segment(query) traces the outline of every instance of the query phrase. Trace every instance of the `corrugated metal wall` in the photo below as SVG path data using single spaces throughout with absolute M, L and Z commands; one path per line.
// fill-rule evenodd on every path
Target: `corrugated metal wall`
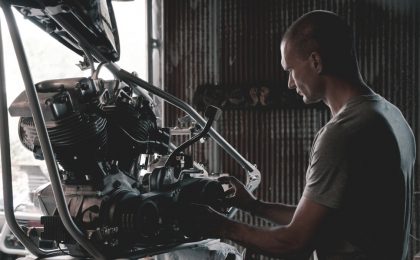
M 224 111 L 218 126 L 222 135 L 250 161 L 257 164 L 262 173 L 262 183 L 257 192 L 258 196 L 265 200 L 293 203 L 298 201 L 303 188 L 309 150 L 315 133 L 328 120 L 329 112 L 323 107 L 303 107 L 298 97 L 287 89 L 287 75 L 281 70 L 279 45 L 282 34 L 293 21 L 306 12 L 316 9 L 324 9 L 333 11 L 346 18 L 355 30 L 358 55 L 363 75 L 369 84 L 379 93 L 398 106 L 402 111 L 417 137 L 419 136 L 420 32 L 420 1 L 412 0 L 330 0 L 326 1 L 296 0 L 284 1 L 268 0 L 164 0 L 164 89 L 190 103 L 197 86 L 208 83 L 221 85 L 225 88 L 261 82 L 274 82 L 280 92 L 286 93 L 292 101 L 275 108 L 261 110 L 253 109 L 232 109 Z M 416 183 L 416 196 L 414 213 L 413 235 L 420 238 L 420 211 L 419 204 L 420 176 L 417 170 Z M 221 168 L 224 172 L 241 173 L 242 169 L 222 152 L 220 156 Z M 206 164 L 211 164 L 210 160 L 214 160 L 207 151 L 212 144 L 193 148 L 198 159 Z M 184 114 L 168 105 L 165 110 L 167 125 L 174 125 L 177 118 Z M 238 218 L 249 223 L 261 223 L 261 221 L 241 213 Z M 413 239 L 412 252 L 420 251 L 419 243 Z

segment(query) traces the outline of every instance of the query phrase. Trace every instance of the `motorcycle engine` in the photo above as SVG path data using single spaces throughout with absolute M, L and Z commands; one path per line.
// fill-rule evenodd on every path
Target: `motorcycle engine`
M 184 227 L 189 224 L 183 220 L 183 205 L 195 203 L 208 205 L 221 212 L 224 192 L 220 183 L 203 175 L 202 171 L 193 167 L 193 159 L 185 154 L 178 154 L 168 164 L 170 137 L 169 129 L 157 127 L 156 118 L 151 105 L 146 98 L 134 94 L 130 86 L 118 80 L 106 80 L 87 78 L 71 78 L 45 81 L 36 84 L 38 96 L 52 146 L 59 168 L 62 186 L 70 213 L 74 221 L 90 240 L 111 255 L 116 255 L 119 249 L 129 252 L 134 247 L 146 248 L 152 246 L 176 244 L 199 239 L 191 237 Z M 66 231 L 57 212 L 51 185 L 47 184 L 37 189 L 37 201 L 45 216 L 41 218 L 43 229 L 40 233 L 40 242 L 53 241 L 55 245 L 64 244 L 72 255 L 87 254 Z M 20 117 L 19 126 L 19 136 L 23 145 L 32 152 L 37 159 L 44 159 L 26 95 L 23 91 L 10 106 L 9 111 L 12 116 Z

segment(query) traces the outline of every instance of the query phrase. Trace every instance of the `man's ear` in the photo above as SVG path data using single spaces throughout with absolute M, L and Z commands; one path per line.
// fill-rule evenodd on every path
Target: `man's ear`
M 312 52 L 310 56 L 310 58 L 312 66 L 317 73 L 320 74 L 323 72 L 323 65 L 322 60 L 318 52 Z

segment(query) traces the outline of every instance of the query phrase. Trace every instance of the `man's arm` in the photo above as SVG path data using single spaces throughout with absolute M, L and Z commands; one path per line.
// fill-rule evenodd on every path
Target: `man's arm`
M 314 239 L 325 221 L 330 211 L 329 208 L 317 203 L 303 197 L 299 203 L 291 222 L 285 226 L 267 229 L 259 228 L 236 222 L 230 219 L 223 217 L 219 218 L 217 227 L 210 232 L 211 236 L 224 238 L 235 241 L 243 246 L 251 249 L 256 252 L 267 255 L 274 256 L 288 256 L 306 252 L 313 249 L 313 245 Z
M 233 195 L 225 199 L 226 206 L 230 207 L 231 206 L 236 207 L 249 212 L 254 215 L 261 217 L 274 222 L 281 225 L 286 225 L 290 223 L 296 209 L 296 206 L 287 205 L 283 204 L 263 202 L 259 200 L 257 200 L 255 196 L 251 194 L 239 180 L 232 176 L 226 176 L 218 178 L 221 183 L 228 184 L 232 186 L 231 190 L 227 193 L 233 193 Z
M 249 209 L 249 212 L 254 215 L 261 217 L 274 222 L 281 225 L 288 225 L 291 221 L 296 210 L 296 206 L 289 205 L 277 203 L 273 203 L 265 202 L 259 200 L 255 200 L 251 205 Z

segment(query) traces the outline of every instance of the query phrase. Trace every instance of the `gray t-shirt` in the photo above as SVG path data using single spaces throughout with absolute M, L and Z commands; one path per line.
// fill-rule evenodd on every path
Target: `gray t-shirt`
M 400 110 L 379 95 L 374 94 L 358 96 L 352 99 L 319 131 L 313 143 L 303 196 L 322 205 L 333 209 L 332 213 L 321 232 L 315 246 L 319 259 L 407 259 L 408 238 L 411 216 L 412 182 L 415 158 L 415 142 L 413 133 L 402 115 Z

